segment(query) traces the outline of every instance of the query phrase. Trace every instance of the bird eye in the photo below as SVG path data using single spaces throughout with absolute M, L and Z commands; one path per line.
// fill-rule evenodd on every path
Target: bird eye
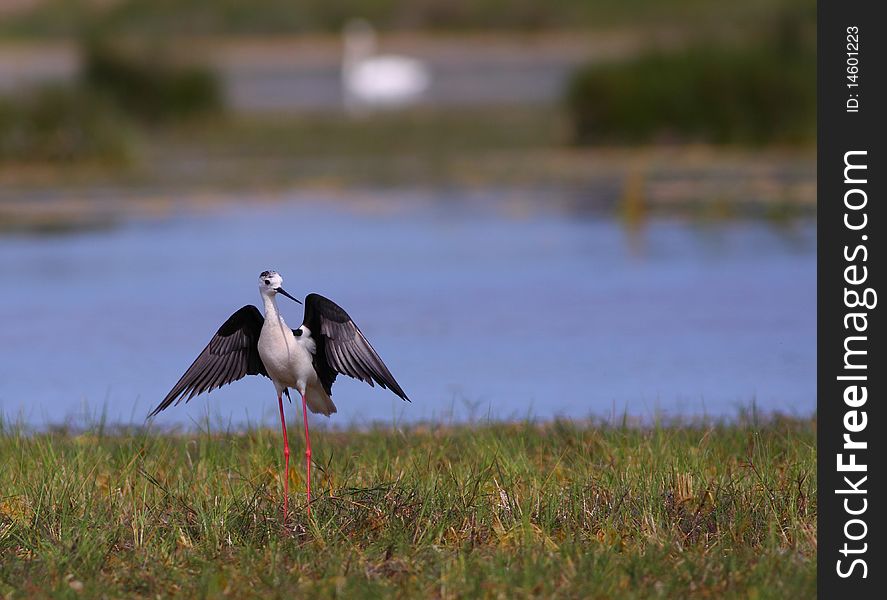
M 270 280 L 266 279 L 265 281 L 264 279 L 264 284 L 266 285 L 270 285 Z
M 294 335 L 299 338 L 302 334 L 303 333 L 301 328 L 298 329 L 294 331 Z

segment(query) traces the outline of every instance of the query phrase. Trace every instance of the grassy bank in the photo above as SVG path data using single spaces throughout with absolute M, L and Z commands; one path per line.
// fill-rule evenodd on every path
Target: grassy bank
M 415 427 L 399 430 L 316 432 L 313 441 L 317 497 L 311 519 L 303 511 L 301 460 L 295 459 L 290 471 L 293 510 L 285 529 L 281 524 L 280 437 L 278 432 L 163 434 L 145 432 L 24 435 L 8 427 L 0 435 L 0 593 L 6 597 L 60 596 L 151 597 L 164 593 L 188 597 L 331 597 L 335 596 L 468 597 L 812 597 L 815 591 L 815 422 L 779 419 L 761 424 L 637 427 L 515 424 L 455 428 Z M 301 457 L 301 440 L 293 433 L 294 457 Z
M 128 163 L 98 162 L 0 163 L 0 231 L 59 231 L 106 226 L 131 218 L 153 218 L 178 210 L 190 210 L 260 199 L 291 199 L 293 191 L 322 198 L 364 189 L 437 189 L 439 197 L 454 197 L 464 191 L 512 195 L 519 200 L 536 197 L 574 204 L 578 209 L 623 214 L 635 222 L 657 215 L 680 215 L 695 219 L 762 218 L 784 221 L 797 217 L 809 218 L 815 211 L 815 157 L 810 149 L 749 149 L 711 146 L 579 147 L 567 145 L 567 129 L 563 117 L 553 109 L 464 110 L 446 113 L 418 111 L 349 122 L 332 116 L 291 117 L 227 116 L 156 127 L 137 137 Z
M 642 170 L 653 179 L 717 180 L 719 194 L 729 200 L 773 202 L 814 203 L 815 163 L 812 148 L 747 149 L 740 147 L 703 145 L 581 148 L 568 145 L 569 131 L 565 117 L 552 107 L 539 108 L 469 109 L 448 112 L 416 111 L 352 121 L 333 115 L 288 116 L 226 116 L 152 128 L 139 137 L 129 165 L 81 163 L 22 164 L 0 162 L 0 184 L 10 190 L 79 186 L 83 189 L 111 185 L 132 190 L 192 189 L 247 190 L 287 189 L 316 186 L 338 188 L 369 186 L 510 186 L 597 189 L 600 185 L 619 188 L 624 172 Z M 768 182 L 758 191 L 743 189 L 764 178 Z M 800 182 L 811 189 L 797 192 L 791 187 Z M 736 181 L 725 187 L 723 177 L 736 175 Z M 658 194 L 652 191 L 650 202 L 655 204 Z M 689 191 L 705 195 L 709 191 L 700 189 Z M 0 189 L 0 201 L 9 194 Z

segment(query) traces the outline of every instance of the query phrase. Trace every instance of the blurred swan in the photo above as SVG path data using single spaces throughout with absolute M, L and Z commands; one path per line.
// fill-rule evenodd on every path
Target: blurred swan
M 376 55 L 376 34 L 371 25 L 364 20 L 354 20 L 347 24 L 344 31 L 344 51 L 342 69 L 342 78 L 345 107 L 350 114 L 359 115 L 374 109 L 403 107 L 415 103 L 427 89 L 431 80 L 430 71 L 424 62 L 410 57 L 395 55 Z

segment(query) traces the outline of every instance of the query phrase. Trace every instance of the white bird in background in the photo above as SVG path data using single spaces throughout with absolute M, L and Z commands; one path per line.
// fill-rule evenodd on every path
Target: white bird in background
M 362 115 L 374 109 L 388 109 L 404 107 L 417 101 L 428 88 L 431 81 L 430 70 L 424 62 L 410 57 L 386 54 L 375 54 L 377 45 L 376 34 L 369 22 L 355 19 L 347 24 L 344 31 L 344 48 L 342 68 L 342 79 L 345 107 L 351 115 Z
M 264 304 L 265 318 L 254 305 L 247 305 L 238 310 L 222 325 L 206 347 L 159 405 L 150 413 L 149 419 L 174 403 L 187 402 L 195 396 L 241 379 L 247 375 L 262 375 L 270 378 L 276 388 L 283 433 L 285 466 L 284 481 L 284 522 L 287 516 L 289 446 L 282 398 L 292 388 L 301 395 L 306 441 L 307 494 L 309 515 L 311 496 L 311 452 L 307 410 L 328 416 L 337 411 L 331 397 L 333 381 L 341 374 L 389 389 L 404 400 L 410 401 L 384 363 L 349 315 L 339 306 L 325 297 L 312 293 L 305 298 L 303 323 L 298 329 L 289 329 L 278 310 L 276 296 L 280 294 L 302 304 L 282 288 L 282 278 L 276 271 L 263 271 L 259 277 L 259 289 Z

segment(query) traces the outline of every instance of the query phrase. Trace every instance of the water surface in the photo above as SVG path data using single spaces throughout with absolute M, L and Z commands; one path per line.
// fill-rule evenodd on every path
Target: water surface
M 414 401 L 408 405 L 386 392 L 340 377 L 333 396 L 341 414 L 332 416 L 334 425 L 397 420 L 551 417 L 690 415 L 730 416 L 753 402 L 762 410 L 808 415 L 815 410 L 815 230 L 812 221 L 779 227 L 763 222 L 698 223 L 662 218 L 629 229 L 613 216 L 577 211 L 540 197 L 523 204 L 497 194 L 468 196 L 406 192 L 399 194 L 361 194 L 333 199 L 296 193 L 287 203 L 265 203 L 127 224 L 111 230 L 50 237 L 0 236 L 0 413 L 40 426 L 106 408 L 109 420 L 141 423 L 232 311 L 249 302 L 260 306 L 256 275 L 266 268 L 280 271 L 291 294 L 323 293 L 348 309 Z M 157 422 L 189 425 L 209 413 L 239 423 L 275 420 L 275 391 L 267 379 L 252 377 L 162 413 Z M 281 297 L 283 313 L 293 328 L 301 322 L 301 307 Z

